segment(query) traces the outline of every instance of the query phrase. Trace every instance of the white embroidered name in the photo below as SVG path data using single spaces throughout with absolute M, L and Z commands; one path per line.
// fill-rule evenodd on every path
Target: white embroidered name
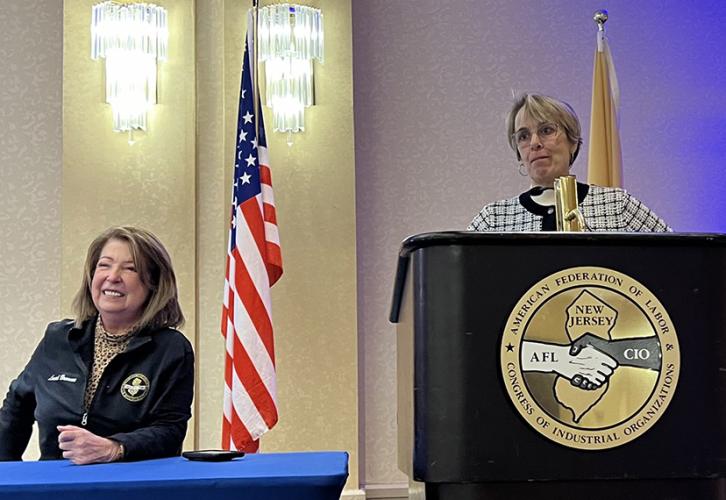
M 60 381 L 73 383 L 77 382 L 77 377 L 69 377 L 64 374 L 61 374 L 57 375 L 53 375 L 48 378 L 48 381 Z

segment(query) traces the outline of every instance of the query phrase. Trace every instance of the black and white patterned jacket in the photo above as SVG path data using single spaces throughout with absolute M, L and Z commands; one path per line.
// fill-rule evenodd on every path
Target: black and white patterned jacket
M 641 202 L 622 189 L 596 186 L 578 183 L 578 195 L 579 205 L 589 231 L 632 232 L 667 232 L 672 230 L 668 225 Z M 518 196 L 485 205 L 468 226 L 467 230 L 483 232 L 507 232 L 552 231 L 556 228 L 554 207 L 541 205 L 532 200 L 532 196 L 542 192 L 542 188 L 535 188 Z

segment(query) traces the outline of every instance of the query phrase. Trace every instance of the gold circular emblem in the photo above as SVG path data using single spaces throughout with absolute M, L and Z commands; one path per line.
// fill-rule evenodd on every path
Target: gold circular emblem
M 123 382 L 121 386 L 121 393 L 124 398 L 132 402 L 137 402 L 142 400 L 148 395 L 150 384 L 149 379 L 144 374 L 136 373 L 127 377 Z
M 529 289 L 516 304 L 507 321 L 500 346 L 501 369 L 506 389 L 516 409 L 532 427 L 544 436 L 564 446 L 585 450 L 599 450 L 613 448 L 636 439 L 650 429 L 666 410 L 674 395 L 680 371 L 680 353 L 676 331 L 667 311 L 653 293 L 635 279 L 614 270 L 598 267 L 576 267 L 557 272 L 541 280 Z

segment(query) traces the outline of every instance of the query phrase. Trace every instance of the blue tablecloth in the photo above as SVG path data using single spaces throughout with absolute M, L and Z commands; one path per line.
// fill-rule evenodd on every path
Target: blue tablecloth
M 168 499 L 179 500 L 276 499 L 339 499 L 348 474 L 348 454 L 344 452 L 307 452 L 303 453 L 266 453 L 252 454 L 227 462 L 192 462 L 180 457 L 135 462 L 76 466 L 66 460 L 34 462 L 0 462 L 0 498 L 18 500 L 61 500 L 72 499 L 95 500 Z

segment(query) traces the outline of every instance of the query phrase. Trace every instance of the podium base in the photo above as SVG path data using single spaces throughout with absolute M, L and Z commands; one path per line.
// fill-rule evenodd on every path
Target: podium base
M 458 484 L 452 483 L 426 483 L 426 500 L 558 500 L 567 499 L 612 500 L 726 500 L 726 478 L 715 479 L 619 480 L 562 481 L 475 483 Z

